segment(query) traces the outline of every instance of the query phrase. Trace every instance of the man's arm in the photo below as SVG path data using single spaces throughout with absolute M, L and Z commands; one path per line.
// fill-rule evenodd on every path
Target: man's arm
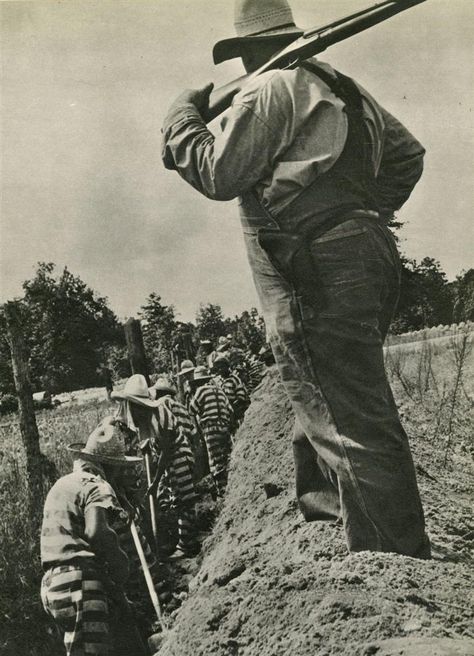
M 264 84 L 245 96 L 245 103 L 235 102 L 226 116 L 221 133 L 215 137 L 208 129 L 199 110 L 205 113 L 203 94 L 206 89 L 184 92 L 171 106 L 163 126 L 163 161 L 167 168 L 176 169 L 182 177 L 202 194 L 214 200 L 230 200 L 250 189 L 272 171 L 276 157 L 286 148 L 284 126 L 279 124 L 286 121 L 285 110 L 273 111 L 273 102 L 284 103 L 286 99 L 285 94 L 276 94 L 271 84 Z M 265 116 L 270 113 L 272 117 L 271 127 Z
M 383 152 L 378 174 L 376 180 L 377 197 L 380 208 L 388 213 L 392 213 L 397 210 L 405 203 L 421 176 L 423 169 L 423 158 L 426 150 L 401 123 L 386 111 L 382 110 L 383 119 L 385 124 L 383 143 Z
M 120 548 L 117 535 L 108 523 L 107 509 L 100 506 L 92 505 L 86 509 L 85 516 L 85 537 L 95 554 L 101 557 L 108 565 L 111 578 L 118 586 L 123 586 L 128 579 L 129 571 L 128 557 Z

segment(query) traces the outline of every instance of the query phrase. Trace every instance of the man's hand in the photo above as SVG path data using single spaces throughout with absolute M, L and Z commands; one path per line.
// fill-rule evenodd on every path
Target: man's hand
M 192 103 L 204 118 L 207 116 L 209 108 L 209 101 L 210 95 L 214 87 L 214 83 L 209 83 L 200 89 L 190 89 L 186 90 L 180 94 L 173 104 L 178 105 L 188 103 Z

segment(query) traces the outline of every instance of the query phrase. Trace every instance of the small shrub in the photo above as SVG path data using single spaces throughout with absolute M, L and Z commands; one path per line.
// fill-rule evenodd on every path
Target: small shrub
M 7 414 L 18 410 L 18 400 L 16 396 L 12 394 L 6 394 L 1 397 L 0 403 L 0 414 Z

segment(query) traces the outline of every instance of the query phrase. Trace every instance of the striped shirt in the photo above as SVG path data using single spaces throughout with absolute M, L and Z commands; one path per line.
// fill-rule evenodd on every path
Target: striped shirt
M 235 391 L 236 399 L 239 405 L 247 407 L 250 403 L 250 401 L 246 386 L 245 386 L 240 378 L 236 372 L 232 372 L 227 380 L 232 380 L 234 387 Z
M 262 379 L 265 372 L 265 365 L 259 359 L 254 356 L 252 356 L 249 361 L 249 379 L 250 377 L 249 385 L 251 390 L 258 386 Z
M 116 512 L 120 511 L 121 507 L 113 489 L 105 479 L 100 467 L 83 461 L 75 461 L 73 472 L 60 478 L 53 486 L 49 492 L 45 502 L 41 538 L 41 558 L 43 566 L 46 570 L 53 563 L 62 563 L 66 564 L 73 559 L 82 558 L 87 559 L 97 557 L 85 536 L 85 515 L 90 508 L 99 507 Z
M 170 395 L 167 395 L 160 398 L 160 408 L 162 404 L 173 416 L 176 422 L 180 435 L 188 444 L 192 444 L 197 432 L 196 427 L 186 407 Z
M 224 377 L 220 375 L 215 377 L 213 379 L 218 387 L 220 387 L 225 393 L 234 411 L 238 408 L 244 407 L 247 408 L 250 402 L 247 391 L 237 374 L 232 373 L 228 376 Z
M 154 418 L 158 420 L 158 428 L 157 435 L 154 441 L 155 450 L 160 453 L 161 449 L 159 436 L 161 431 L 166 431 L 168 436 L 169 443 L 171 450 L 170 457 L 172 457 L 184 447 L 189 447 L 189 443 L 187 438 L 180 428 L 180 425 L 177 417 L 171 410 L 169 405 L 160 400 L 160 403 L 158 404 Z
M 203 425 L 218 425 L 229 426 L 233 417 L 233 409 L 224 391 L 215 384 L 206 384 L 198 388 L 190 404 L 190 413 L 199 419 Z

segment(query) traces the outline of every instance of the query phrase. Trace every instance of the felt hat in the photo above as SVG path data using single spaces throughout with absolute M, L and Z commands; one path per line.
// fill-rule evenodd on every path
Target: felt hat
M 211 376 L 208 371 L 206 367 L 202 366 L 197 366 L 194 372 L 194 376 L 193 381 L 201 381 L 210 380 Z
M 111 393 L 111 398 L 115 400 L 125 401 L 129 401 L 136 404 L 150 408 L 156 408 L 158 403 L 151 398 L 146 380 L 144 376 L 140 374 L 133 374 L 127 381 L 123 390 L 119 391 L 115 391 Z
M 136 456 L 129 456 L 125 455 L 125 442 L 120 423 L 113 416 L 106 416 L 99 424 L 89 436 L 86 443 L 75 443 L 68 446 L 68 450 L 76 457 L 103 464 L 124 465 L 140 462 L 143 458 Z
M 237 37 L 225 39 L 216 43 L 213 49 L 213 55 L 214 63 L 217 64 L 229 59 L 241 56 L 241 47 L 246 43 L 262 43 L 277 39 L 287 41 L 288 44 L 302 35 L 304 31 L 295 25 L 291 9 L 287 0 L 235 0 L 234 11 L 234 26 Z
M 176 389 L 168 378 L 163 376 L 158 378 L 155 383 L 149 390 L 154 390 L 158 392 L 174 394 L 172 395 L 178 394 Z
M 221 336 L 218 340 L 218 345 L 216 350 L 219 351 L 227 350 L 230 345 L 229 339 L 227 337 Z
M 181 368 L 178 375 L 182 375 L 190 372 L 195 370 L 194 363 L 190 360 L 183 360 L 181 364 Z

